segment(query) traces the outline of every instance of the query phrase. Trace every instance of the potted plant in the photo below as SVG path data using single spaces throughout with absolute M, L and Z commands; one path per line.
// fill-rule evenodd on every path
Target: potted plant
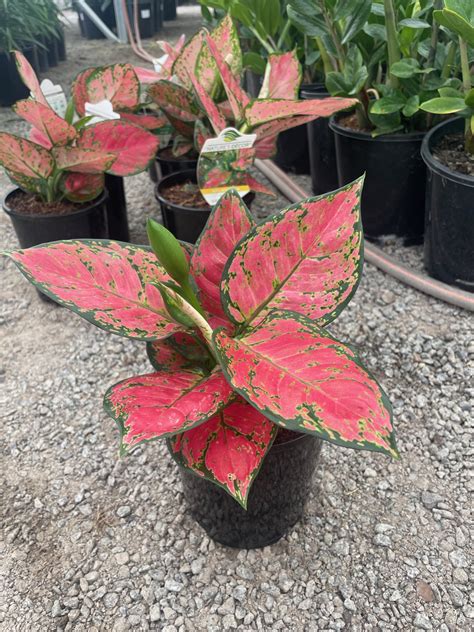
M 21 246 L 28 247 L 48 241 L 76 237 L 104 238 L 109 236 L 106 207 L 107 194 L 104 188 L 104 176 L 106 172 L 122 175 L 138 172 L 144 169 L 155 153 L 158 142 L 155 136 L 131 122 L 116 120 L 87 125 L 87 119 L 80 119 L 73 124 L 73 108 L 69 107 L 65 119 L 56 114 L 47 102 L 34 71 L 24 56 L 15 52 L 19 71 L 32 96 L 15 104 L 14 111 L 32 126 L 30 140 L 5 132 L 0 133 L 0 165 L 4 167 L 12 182 L 18 187 L 7 195 L 3 204 L 4 211 L 10 216 Z
M 422 157 L 428 169 L 428 183 L 426 205 L 426 228 L 424 258 L 425 266 L 431 276 L 469 291 L 474 291 L 474 225 L 472 221 L 472 212 L 474 189 L 474 91 L 469 54 L 474 46 L 474 7 L 457 0 L 445 0 L 444 8 L 433 12 L 437 22 L 454 33 L 459 43 L 459 53 L 462 77 L 462 84 L 457 90 L 451 87 L 439 88 L 439 96 L 422 103 L 421 108 L 430 114 L 445 115 L 459 114 L 459 117 L 442 122 L 428 133 L 422 144 Z
M 361 274 L 363 239 L 359 210 L 361 179 L 331 194 L 302 201 L 256 224 L 237 192 L 230 191 L 218 202 L 196 246 L 182 246 L 161 226 L 150 220 L 147 228 L 152 248 L 108 241 L 66 241 L 7 253 L 27 279 L 48 296 L 101 328 L 147 344 L 154 372 L 121 381 L 105 393 L 105 410 L 118 423 L 123 456 L 141 444 L 163 437 L 183 476 L 185 496 L 197 520 L 214 539 L 227 545 L 248 548 L 265 546 L 281 538 L 301 516 L 322 439 L 354 449 L 368 449 L 398 458 L 388 398 L 372 376 L 363 367 L 356 350 L 333 338 L 325 327 L 343 310 L 353 296 Z
M 130 64 L 115 64 L 96 68 L 88 68 L 80 72 L 73 83 L 71 92 L 75 110 L 80 117 L 84 117 L 86 113 L 86 104 L 96 104 L 109 100 L 112 111 L 109 115 L 115 116 L 119 115 L 121 119 L 135 124 L 155 134 L 160 140 L 160 134 L 163 128 L 167 126 L 167 122 L 164 116 L 145 110 L 145 106 L 141 102 L 141 90 L 140 81 L 134 67 Z M 105 182 L 109 195 L 108 204 L 109 214 L 109 236 L 113 239 L 124 241 L 130 241 L 123 176 L 111 174 L 106 174 Z

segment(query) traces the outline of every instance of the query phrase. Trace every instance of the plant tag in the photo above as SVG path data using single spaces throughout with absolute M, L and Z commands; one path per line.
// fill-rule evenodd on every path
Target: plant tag
M 85 112 L 86 116 L 90 116 L 93 118 L 86 124 L 89 125 L 108 120 L 113 120 L 120 119 L 120 114 L 115 112 L 113 109 L 112 103 L 106 99 L 101 101 L 94 104 L 86 102 L 85 105 Z
M 153 64 L 155 72 L 159 73 L 162 72 L 164 64 L 165 64 L 169 56 L 168 54 L 165 54 L 158 58 L 153 58 Z
M 144 19 L 149 19 L 151 15 L 151 11 L 148 9 L 145 9 L 141 10 L 141 18 Z
M 254 161 L 255 152 L 253 148 L 256 138 L 256 134 L 242 134 L 234 128 L 230 127 L 225 129 L 215 138 L 207 139 L 204 144 L 199 158 L 197 170 L 198 184 L 202 195 L 210 205 L 216 204 L 223 194 L 230 189 L 235 189 L 242 198 L 251 190 L 247 182 L 248 172 Z
M 40 87 L 49 105 L 55 112 L 55 113 L 64 118 L 67 108 L 67 99 L 63 90 L 59 84 L 55 85 L 50 79 L 45 79 L 41 82 Z

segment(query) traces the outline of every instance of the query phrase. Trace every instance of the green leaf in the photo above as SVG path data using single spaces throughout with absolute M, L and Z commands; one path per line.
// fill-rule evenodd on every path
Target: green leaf
M 174 280 L 181 284 L 188 283 L 189 269 L 188 261 L 180 244 L 173 234 L 162 225 L 151 218 L 147 220 L 147 232 L 150 244 L 160 263 Z
M 414 116 L 419 109 L 420 99 L 418 95 L 414 95 L 408 99 L 405 105 L 402 110 L 403 115 L 408 118 Z
M 391 114 L 399 111 L 404 107 L 406 103 L 406 99 L 401 96 L 394 96 L 392 97 L 384 97 L 375 101 L 371 106 L 370 111 L 372 114 L 381 115 Z
M 462 94 L 461 90 L 456 90 L 455 88 L 449 87 L 443 87 L 438 89 L 438 94 L 439 92 L 440 97 L 459 98 L 462 98 Z
M 247 68 L 260 75 L 264 74 L 266 66 L 266 60 L 260 55 L 256 53 L 252 52 L 246 52 L 243 56 L 243 64 L 244 68 Z
M 437 10 L 432 13 L 434 17 L 439 23 L 457 34 L 471 46 L 474 46 L 474 26 L 463 17 L 454 11 L 447 9 Z
M 344 3 L 350 10 L 347 20 L 346 20 L 342 35 L 342 44 L 345 44 L 353 39 L 357 35 L 358 35 L 364 25 L 368 20 L 371 10 L 372 0 L 353 0 L 350 2 L 344 0 Z
M 409 58 L 403 59 L 393 64 L 390 68 L 390 73 L 395 76 L 399 78 L 409 78 L 416 74 L 419 69 L 419 63 L 416 59 Z
M 469 107 L 474 107 L 474 88 L 471 88 L 471 89 L 467 94 L 465 97 L 465 104 Z
M 435 114 L 447 114 L 460 112 L 465 109 L 466 105 L 463 98 L 445 97 L 439 97 L 427 101 L 419 106 L 423 110 Z
M 291 1 L 287 8 L 288 17 L 293 25 L 302 33 L 310 37 L 321 37 L 325 35 L 327 31 L 327 28 L 323 18 L 315 13 L 314 9 L 308 13 L 301 13 L 294 8 L 296 3 Z
M 402 26 L 408 27 L 414 29 L 422 29 L 431 28 L 429 23 L 427 21 L 414 18 L 406 18 L 399 21 L 399 25 Z

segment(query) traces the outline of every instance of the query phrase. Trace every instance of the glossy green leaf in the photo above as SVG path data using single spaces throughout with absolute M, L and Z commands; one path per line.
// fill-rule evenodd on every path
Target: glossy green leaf
M 450 114 L 460 112 L 466 108 L 466 104 L 464 98 L 446 97 L 436 97 L 421 104 L 420 109 L 435 114 Z

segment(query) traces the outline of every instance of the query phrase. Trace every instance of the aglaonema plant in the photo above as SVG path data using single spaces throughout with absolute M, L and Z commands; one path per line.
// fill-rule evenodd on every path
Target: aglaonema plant
M 24 191 L 33 193 L 42 201 L 48 203 L 56 202 L 65 198 L 74 202 L 85 202 L 96 198 L 104 189 L 104 172 L 120 176 L 132 175 L 144 170 L 155 155 L 159 141 L 154 135 L 131 122 L 123 120 L 113 120 L 87 125 L 87 119 L 81 119 L 73 124 L 73 110 L 69 108 L 64 119 L 49 106 L 32 67 L 20 52 L 14 52 L 21 77 L 31 92 L 31 97 L 17 102 L 13 107 L 14 111 L 31 125 L 30 140 L 5 132 L 0 132 L 0 165 L 4 167 L 9 178 Z
M 362 178 L 332 193 L 302 201 L 275 214 L 257 224 L 236 191 L 228 191 L 216 205 L 195 247 L 182 245 L 160 225 L 149 220 L 148 231 L 152 248 L 108 241 L 75 240 L 47 244 L 24 250 L 6 252 L 26 278 L 52 299 L 106 331 L 146 343 L 154 372 L 125 379 L 108 390 L 104 399 L 105 410 L 117 422 L 121 437 L 120 454 L 127 454 L 136 446 L 159 438 L 166 439 L 171 454 L 179 465 L 223 488 L 245 508 L 250 488 L 280 428 L 310 434 L 338 445 L 383 453 L 397 458 L 390 402 L 381 387 L 363 366 L 356 350 L 333 337 L 326 327 L 344 310 L 356 291 L 362 269 L 363 236 L 360 215 Z

